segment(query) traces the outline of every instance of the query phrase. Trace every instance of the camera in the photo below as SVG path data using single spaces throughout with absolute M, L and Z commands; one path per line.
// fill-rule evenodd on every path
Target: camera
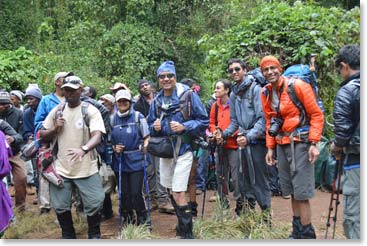
M 200 148 L 204 149 L 208 149 L 209 147 L 209 143 L 202 137 L 198 137 L 192 140 L 192 144 L 191 146 L 193 150 L 198 150 Z
M 280 118 L 271 118 L 270 126 L 268 130 L 268 134 L 273 137 L 275 137 L 278 133 L 283 124 L 283 120 Z

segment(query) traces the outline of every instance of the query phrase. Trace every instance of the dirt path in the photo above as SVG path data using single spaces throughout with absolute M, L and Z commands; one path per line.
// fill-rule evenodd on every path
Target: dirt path
M 316 231 L 318 240 L 324 238 L 326 223 L 331 194 L 317 190 L 316 195 L 311 201 L 312 211 L 312 222 Z M 175 238 L 175 226 L 177 222 L 177 219 L 175 215 L 164 214 L 157 211 L 153 211 L 151 212 L 153 228 L 152 233 L 163 239 L 171 239 Z M 273 221 L 286 224 L 291 228 L 291 221 L 292 217 L 290 200 L 279 197 L 272 197 L 272 211 Z M 101 226 L 102 238 L 107 239 L 116 239 L 118 236 L 117 194 L 113 194 L 114 213 L 115 213 L 114 217 L 106 221 L 102 222 Z M 342 203 L 339 203 L 336 232 L 336 239 L 345 239 L 342 227 Z M 213 195 L 213 191 L 207 191 L 207 197 L 204 218 L 208 218 L 214 209 L 215 206 L 215 202 L 208 202 L 209 198 Z M 50 238 L 59 239 L 62 233 L 52 233 L 52 235 L 40 235 L 32 233 L 32 239 Z M 30 196 L 27 196 L 28 209 L 31 209 L 35 216 L 38 216 L 39 212 L 37 205 L 31 205 L 34 195 Z M 203 195 L 197 196 L 199 216 L 201 218 L 202 201 Z M 231 199 L 230 208 L 234 215 L 235 201 Z M 78 238 L 86 238 L 86 232 L 82 235 L 78 235 Z M 329 239 L 331 236 L 332 227 L 329 230 Z M 342 201 L 342 195 L 339 200 Z
M 326 224 L 328 212 L 328 207 L 330 202 L 331 194 L 317 190 L 315 197 L 311 200 L 312 212 L 312 222 L 316 231 L 318 239 L 323 239 L 325 235 Z M 175 237 L 175 226 L 177 222 L 177 219 L 175 215 L 170 215 L 153 211 L 152 214 L 153 233 L 164 239 L 170 239 Z M 272 200 L 273 220 L 278 222 L 287 223 L 291 226 L 291 220 L 292 220 L 290 200 L 279 197 L 273 197 Z M 117 230 L 118 216 L 116 215 L 111 219 L 102 223 L 102 227 L 103 237 L 106 238 L 117 237 Z M 336 232 L 336 239 L 345 239 L 343 232 L 341 220 L 342 220 L 342 203 L 338 207 L 338 212 Z M 206 202 L 205 212 L 204 213 L 204 218 L 208 218 L 214 209 L 215 203 L 211 202 Z M 202 202 L 203 194 L 197 197 L 199 216 L 201 219 Z M 230 208 L 234 215 L 235 201 L 231 200 Z M 208 201 L 208 198 L 213 195 L 213 191 L 208 191 L 207 194 L 206 201 Z M 330 239 L 332 229 L 330 227 L 329 232 L 329 237 Z M 113 209 L 117 212 L 117 207 Z M 342 196 L 339 198 L 342 200 Z

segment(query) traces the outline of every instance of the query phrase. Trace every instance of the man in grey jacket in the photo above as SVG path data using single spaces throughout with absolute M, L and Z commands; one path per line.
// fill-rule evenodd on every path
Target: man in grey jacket
M 217 136 L 217 142 L 220 142 L 233 134 L 238 130 L 237 142 L 239 146 L 240 163 L 238 175 L 240 188 L 246 201 L 245 208 L 254 209 L 257 202 L 264 213 L 264 221 L 269 221 L 269 212 L 271 200 L 271 194 L 269 186 L 269 180 L 268 169 L 265 160 L 266 151 L 265 142 L 265 120 L 263 115 L 260 94 L 261 86 L 256 82 L 254 77 L 250 75 L 246 75 L 246 64 L 240 59 L 230 59 L 227 65 L 228 73 L 235 82 L 232 87 L 232 91 L 230 95 L 230 113 L 231 123 L 229 127 Z M 239 213 L 242 209 L 241 199 L 237 199 L 236 212 Z

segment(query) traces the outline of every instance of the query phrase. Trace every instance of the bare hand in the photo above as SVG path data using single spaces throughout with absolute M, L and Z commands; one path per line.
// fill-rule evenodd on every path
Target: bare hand
M 217 143 L 218 145 L 222 145 L 224 141 L 222 133 L 223 132 L 219 129 L 218 128 L 215 132 L 215 136 L 214 134 Z
M 343 148 L 342 147 L 336 146 L 334 142 L 332 142 L 330 146 L 330 151 L 334 156 L 338 156 L 342 154 L 343 150 Z
M 161 131 L 161 123 L 160 119 L 156 119 L 153 124 L 154 130 L 157 131 Z
M 309 158 L 310 163 L 313 164 L 315 163 L 318 158 L 320 154 L 320 152 L 316 146 L 312 145 L 311 145 L 308 152 Z
M 7 135 L 6 136 L 6 140 L 9 145 L 14 142 L 15 139 L 11 136 Z
M 113 146 L 114 153 L 115 152 L 118 154 L 122 153 L 125 147 L 124 145 L 120 144 Z
M 243 135 L 239 135 L 237 138 L 237 144 L 240 146 L 238 147 L 244 148 L 248 143 L 247 138 Z
M 83 156 L 86 154 L 81 148 L 70 148 L 66 151 L 68 151 L 68 154 L 66 155 L 71 156 L 70 162 L 71 160 L 72 162 L 77 160 L 82 161 Z
M 55 131 L 58 132 L 63 128 L 65 122 L 65 118 L 61 117 L 60 117 L 56 119 L 55 126 Z
M 266 161 L 267 165 L 271 166 L 276 164 L 276 162 L 274 158 L 274 150 L 269 148 L 268 149 L 265 159 L 266 159 Z
M 185 130 L 185 126 L 180 123 L 175 121 L 171 121 L 170 124 L 170 126 L 173 132 L 178 133 L 180 133 L 184 131 Z

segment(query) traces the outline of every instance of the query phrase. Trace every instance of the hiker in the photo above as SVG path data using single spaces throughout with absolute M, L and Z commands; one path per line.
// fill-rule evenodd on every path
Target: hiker
M 198 213 L 197 209 L 198 205 L 196 201 L 196 196 L 199 192 L 199 196 L 201 194 L 197 188 L 196 184 L 197 176 L 198 175 L 203 176 L 202 172 L 204 171 L 201 167 L 200 169 L 201 173 L 198 173 L 198 161 L 202 153 L 202 148 L 199 143 L 196 144 L 192 144 L 191 146 L 193 153 L 193 162 L 191 168 L 189 177 L 188 192 L 189 199 L 188 203 L 191 209 L 192 215 L 193 217 L 197 217 L 197 213 Z M 194 92 L 199 95 L 198 92 L 201 90 L 196 88 L 200 88 L 195 80 L 190 78 L 184 78 L 179 82 L 182 84 L 186 85 Z
M 144 173 L 146 170 L 147 160 L 145 157 L 146 149 L 149 139 L 149 129 L 145 117 L 139 112 L 134 110 L 132 106 L 132 96 L 128 90 L 121 90 L 117 92 L 115 97 L 118 110 L 114 115 L 112 122 L 112 144 L 114 152 L 113 159 L 113 166 L 119 189 L 119 195 L 122 200 L 119 204 L 120 217 L 122 214 L 123 220 L 125 225 L 134 223 L 134 211 L 136 212 L 138 225 L 142 225 L 149 222 L 146 208 L 142 192 L 142 188 L 144 179 Z
M 23 99 L 24 95 L 24 93 L 19 90 L 14 90 L 10 91 L 10 96 L 12 103 L 14 106 L 15 107 L 23 112 L 24 110 L 24 106 L 22 104 Z
M 36 87 L 28 87 L 26 90 L 25 94 L 25 98 L 28 106 L 24 111 L 23 116 L 23 139 L 27 144 L 31 143 L 34 139 L 35 128 L 34 121 L 36 112 L 40 101 L 41 101 L 42 97 L 42 93 L 40 89 Z M 31 161 L 34 172 L 33 176 L 34 180 L 34 184 L 36 188 L 37 195 L 38 197 L 39 190 L 38 192 L 39 187 L 38 182 L 38 173 L 36 163 L 36 158 L 32 158 L 32 159 L 28 161 Z M 37 197 L 33 199 L 33 204 L 37 204 L 38 203 L 38 199 Z
M 89 97 L 93 99 L 96 99 L 96 95 L 97 93 L 95 87 L 91 86 L 85 86 L 83 90 L 83 91 L 82 95 L 85 96 Z
M 11 145 L 13 156 L 9 157 L 9 161 L 12 167 L 12 171 L 13 179 L 15 194 L 15 206 L 21 211 L 25 211 L 26 195 L 27 179 L 26 175 L 27 171 L 25 166 L 25 162 L 20 158 L 21 154 L 20 151 L 21 147 L 24 143 L 22 138 L 23 128 L 23 114 L 21 110 L 13 106 L 10 98 L 10 94 L 3 90 L 0 94 L 0 120 L 6 122 L 20 135 L 20 139 L 12 137 Z
M 343 176 L 344 179 L 342 187 L 343 195 L 343 225 L 345 236 L 349 239 L 360 239 L 360 49 L 359 45 L 347 45 L 341 48 L 335 59 L 335 64 L 343 80 L 337 93 L 334 102 L 334 109 L 333 114 L 334 130 L 335 136 L 330 148 L 331 151 L 335 156 L 343 154 L 342 163 L 344 169 Z
M 0 227 L 0 240 L 3 235 L 4 231 L 8 228 L 14 216 L 14 213 L 12 209 L 12 201 L 6 189 L 5 183 L 3 182 L 3 178 L 10 174 L 11 168 L 8 157 L 12 155 L 10 145 L 10 134 L 6 137 L 5 134 L 9 134 L 4 132 L 3 129 L 5 130 L 7 128 L 12 130 L 14 135 L 16 132 L 3 120 L 0 124 L 0 202 L 1 206 Z M 2 127 L 3 124 L 7 125 L 6 127 Z
M 114 97 L 118 91 L 122 89 L 124 90 L 128 90 L 130 93 L 130 91 L 126 84 L 119 82 L 115 83 L 112 87 L 109 88 L 111 92 L 111 93 Z
M 178 225 L 176 228 L 178 236 L 185 239 L 189 239 L 193 238 L 192 227 L 193 229 L 192 216 L 191 211 L 186 199 L 185 194 L 187 190 L 190 171 L 193 159 L 193 154 L 189 143 L 185 143 L 183 140 L 184 135 L 198 136 L 202 134 L 208 126 L 208 117 L 198 95 L 191 92 L 191 101 L 187 101 L 191 106 L 190 118 L 185 121 L 184 116 L 181 110 L 179 97 L 189 89 L 187 86 L 176 82 L 177 80 L 174 62 L 170 61 L 165 61 L 159 67 L 156 74 L 161 90 L 157 95 L 151 105 L 149 110 L 148 121 L 151 137 L 165 136 L 169 136 L 175 147 L 173 158 L 160 158 L 160 181 L 163 186 L 172 190 L 172 202 L 175 209 L 178 220 Z
M 229 193 L 229 186 L 230 172 L 235 183 L 235 190 L 233 195 L 235 200 L 238 201 L 239 197 L 238 177 L 238 170 L 239 160 L 237 151 L 238 147 L 236 140 L 237 136 L 237 130 L 231 136 L 227 137 L 226 141 L 227 142 L 218 147 L 216 154 L 216 172 L 219 196 L 223 209 L 229 209 L 229 201 L 228 197 Z M 217 100 L 212 106 L 210 113 L 209 129 L 211 142 L 215 142 L 217 134 L 220 137 L 222 131 L 225 131 L 229 126 L 231 121 L 230 116 L 230 100 L 229 96 L 231 92 L 232 83 L 226 79 L 221 79 L 215 83 L 215 96 Z
M 293 228 L 292 233 L 289 238 L 298 239 L 316 239 L 315 231 L 311 221 L 311 209 L 309 199 L 315 196 L 314 179 L 314 164 L 320 154 L 317 145 L 321 138 L 324 121 L 324 116 L 316 101 L 315 95 L 310 84 L 295 78 L 294 87 L 297 96 L 305 109 L 309 118 L 308 126 L 299 127 L 301 116 L 301 112 L 290 99 L 288 88 L 290 79 L 281 75 L 283 70 L 281 65 L 277 58 L 273 56 L 266 56 L 261 59 L 260 66 L 265 79 L 269 82 L 261 91 L 262 106 L 266 121 L 266 144 L 267 148 L 266 161 L 267 165 L 275 165 L 274 155 L 276 150 L 282 195 L 291 195 L 291 200 L 293 216 Z
M 54 108 L 60 103 L 65 101 L 65 99 L 61 87 L 63 83 L 64 78 L 69 75 L 74 74 L 70 72 L 58 72 L 54 77 L 53 81 L 55 86 L 55 91 L 47 95 L 43 96 L 38 106 L 35 117 L 34 121 L 35 127 L 35 132 L 39 131 L 42 127 L 43 122 L 51 111 Z M 51 208 L 50 204 L 49 183 L 42 175 L 39 175 L 39 200 L 40 206 L 39 206 L 41 214 L 45 214 L 49 213 Z
M 151 209 L 153 210 L 157 208 L 159 212 L 171 214 L 175 212 L 173 207 L 169 199 L 169 195 L 167 189 L 160 184 L 159 179 L 160 181 L 159 162 L 159 157 L 153 155 L 149 153 L 148 154 L 152 164 L 147 167 L 147 173 L 149 188 L 149 196 L 152 207 Z M 135 110 L 141 113 L 146 117 L 148 116 L 150 106 L 156 94 L 152 86 L 151 82 L 147 80 L 142 79 L 138 81 L 139 98 L 134 105 L 134 110 Z
M 95 148 L 101 141 L 102 134 L 106 131 L 101 114 L 96 107 L 90 104 L 82 103 L 80 99 L 83 88 L 83 82 L 78 76 L 69 76 L 65 78 L 61 87 L 63 95 L 65 96 L 65 102 L 54 108 L 47 116 L 40 131 L 42 139 L 48 141 L 52 140 L 56 141 L 57 152 L 55 161 L 55 166 L 57 173 L 64 179 L 64 187 L 60 188 L 50 183 L 50 191 L 51 203 L 57 215 L 58 221 L 62 230 L 62 239 L 76 239 L 71 212 L 71 205 L 72 187 L 76 186 L 80 192 L 84 207 L 84 212 L 87 216 L 88 228 L 88 239 L 101 237 L 100 230 L 101 210 L 104 198 L 104 192 L 98 172 L 97 154 Z M 85 106 L 87 113 L 85 117 L 82 111 Z M 88 116 L 88 123 L 85 121 Z
M 111 116 L 115 111 L 114 109 L 115 101 L 115 97 L 113 95 L 109 94 L 105 94 L 101 96 L 100 99 L 101 100 L 103 105 L 107 108 L 110 113 Z
M 235 188 L 238 184 L 240 191 L 235 191 L 236 206 L 235 213 L 240 214 L 245 203 L 245 211 L 250 211 L 254 209 L 257 202 L 263 213 L 263 218 L 265 222 L 270 223 L 270 218 L 271 194 L 269 186 L 269 178 L 268 169 L 265 160 L 266 151 L 265 142 L 265 121 L 262 110 L 259 96 L 261 87 L 255 80 L 253 76 L 247 74 L 246 64 L 243 60 L 235 58 L 229 60 L 227 64 L 227 70 L 231 78 L 235 83 L 232 87 L 232 91 L 230 95 L 230 118 L 231 122 L 227 129 L 223 129 L 223 137 L 225 139 L 231 136 L 238 130 L 237 137 L 237 143 L 240 148 L 238 150 L 238 157 L 242 160 L 233 174 L 232 172 L 232 177 L 238 179 L 235 183 Z M 242 168 L 242 175 L 240 172 Z

